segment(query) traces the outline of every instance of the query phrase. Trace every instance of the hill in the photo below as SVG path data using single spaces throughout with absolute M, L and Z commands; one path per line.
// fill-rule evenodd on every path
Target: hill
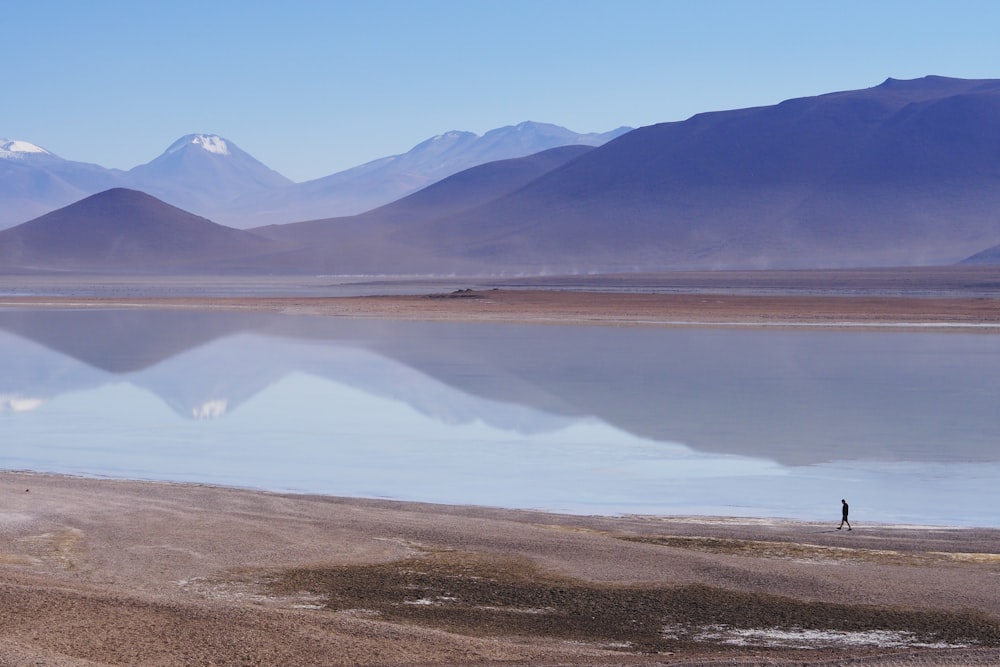
M 145 193 L 121 188 L 116 188 L 97 194 L 13 228 L 0 231 L 0 267 L 7 271 L 176 271 L 212 269 L 219 260 L 252 257 L 274 250 L 274 242 L 244 231 L 228 228 L 169 205 Z

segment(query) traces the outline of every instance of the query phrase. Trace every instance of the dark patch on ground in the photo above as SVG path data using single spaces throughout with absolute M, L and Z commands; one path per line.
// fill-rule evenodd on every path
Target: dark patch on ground
M 792 542 L 767 541 L 711 537 L 667 535 L 645 536 L 624 536 L 617 538 L 625 541 L 650 544 L 701 552 L 761 558 L 791 559 L 819 561 L 858 561 L 888 565 L 933 566 L 964 561 L 973 562 L 978 558 L 984 563 L 1000 563 L 1000 557 L 990 554 L 901 551 L 885 549 L 870 549 L 853 547 L 829 546 Z
M 526 562 L 451 552 L 442 552 L 386 564 L 294 569 L 280 573 L 270 585 L 274 594 L 308 593 L 325 597 L 328 610 L 364 609 L 376 612 L 384 620 L 413 623 L 474 636 L 533 636 L 601 643 L 624 650 L 650 653 L 698 648 L 697 635 L 705 628 L 724 626 L 737 629 L 772 628 L 856 632 L 879 630 L 912 633 L 915 642 L 1000 646 L 1000 623 L 978 612 L 934 612 L 862 605 L 855 606 L 802 601 L 785 597 L 732 591 L 701 585 L 666 588 L 608 586 L 545 574 Z
M 427 298 L 438 299 L 465 298 L 472 298 L 479 299 L 484 298 L 483 294 L 477 292 L 472 289 L 458 289 L 446 294 L 435 294 L 427 295 Z

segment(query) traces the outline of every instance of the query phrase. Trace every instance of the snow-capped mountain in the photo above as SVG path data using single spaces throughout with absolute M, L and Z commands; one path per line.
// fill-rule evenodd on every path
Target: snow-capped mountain
M 425 140 L 405 153 L 378 159 L 322 178 L 243 198 L 228 210 L 217 212 L 213 219 L 228 225 L 244 228 L 255 226 L 351 215 L 367 211 L 396 200 L 468 168 L 495 161 L 528 156 L 552 148 L 570 145 L 599 146 L 631 130 L 625 126 L 605 133 L 577 133 L 557 125 L 527 121 L 489 131 L 482 135 L 464 131 L 451 131 Z
M 97 165 L 66 160 L 35 144 L 24 140 L 0 139 L 0 229 L 19 224 L 60 207 L 65 206 L 93 193 L 112 187 L 117 184 L 120 172 L 106 169 Z
M 194 135 L 187 135 L 172 144 L 165 152 L 165 154 L 172 154 L 180 151 L 191 145 L 199 147 L 207 152 L 222 155 L 230 155 L 229 144 L 225 139 L 216 135 L 196 134 Z
M 34 155 L 41 154 L 52 155 L 47 150 L 29 142 L 17 140 L 11 140 L 0 138 L 0 159 L 20 159 L 27 155 Z
M 175 206 L 209 217 L 238 197 L 286 186 L 292 182 L 243 151 L 233 142 L 216 135 L 206 134 L 191 134 L 181 138 L 169 146 L 164 153 L 150 162 L 133 168 L 124 177 L 126 186 L 141 190 Z

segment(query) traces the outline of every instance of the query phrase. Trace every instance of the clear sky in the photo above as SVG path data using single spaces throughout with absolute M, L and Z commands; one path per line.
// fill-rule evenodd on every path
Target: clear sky
M 771 104 L 790 98 L 876 85 L 888 77 L 904 79 L 934 74 L 967 78 L 1000 78 L 1000 3 L 993 0 L 822 1 L 818 0 L 159 0 L 0 0 L 0 137 L 34 142 L 65 158 L 124 169 L 152 160 L 181 135 L 197 132 L 218 133 L 294 181 L 316 178 L 383 156 L 405 152 L 424 139 L 451 130 L 484 131 L 526 120 L 555 123 L 581 133 L 680 120 L 699 112 Z

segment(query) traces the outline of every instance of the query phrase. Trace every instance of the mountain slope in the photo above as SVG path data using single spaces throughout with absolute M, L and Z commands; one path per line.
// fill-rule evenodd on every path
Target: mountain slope
M 774 106 L 698 115 L 684 122 L 659 124 L 633 131 L 545 175 L 516 192 L 471 211 L 406 227 L 392 241 L 412 247 L 412 254 L 438 256 L 441 268 L 474 264 L 498 271 L 613 271 L 706 268 L 826 267 L 952 263 L 1000 241 L 1000 92 L 1000 81 L 971 81 L 932 77 L 911 81 L 890 80 L 874 88 L 792 100 Z
M 58 271 L 73 270 L 112 271 L 185 270 L 210 267 L 220 259 L 252 257 L 272 250 L 275 243 L 244 231 L 228 228 L 164 203 L 145 193 L 119 188 L 97 194 L 13 228 L 0 231 L 0 270 L 39 270 Z
M 492 130 L 481 136 L 468 132 L 449 132 L 422 142 L 406 153 L 383 158 L 322 178 L 243 198 L 230 207 L 213 215 L 213 219 L 239 228 L 354 215 L 370 210 L 408 195 L 446 177 L 480 164 L 531 155 L 551 148 L 572 145 L 599 146 L 631 129 L 621 128 L 605 133 L 579 134 L 555 125 L 530 122 Z
M 236 198 L 289 185 L 291 181 L 267 167 L 230 141 L 216 135 L 192 134 L 175 141 L 163 154 L 150 162 L 131 169 L 125 176 L 125 182 L 129 187 L 144 191 L 175 206 L 207 215 L 223 208 Z
M 0 139 L 0 225 L 1 229 L 24 222 L 56 208 L 67 205 L 97 191 L 111 188 L 120 183 L 121 173 L 96 165 L 66 160 L 38 146 L 24 141 Z
M 404 198 L 357 216 L 260 227 L 250 231 L 300 248 L 283 255 L 280 261 L 287 267 L 306 267 L 323 272 L 383 272 L 396 265 L 408 265 L 408 271 L 435 272 L 435 265 L 431 259 L 411 256 L 412 246 L 394 244 L 391 239 L 400 229 L 470 210 L 522 188 L 544 174 L 593 150 L 590 146 L 572 145 L 547 150 L 530 156 L 497 161 L 473 167 L 448 177 Z

